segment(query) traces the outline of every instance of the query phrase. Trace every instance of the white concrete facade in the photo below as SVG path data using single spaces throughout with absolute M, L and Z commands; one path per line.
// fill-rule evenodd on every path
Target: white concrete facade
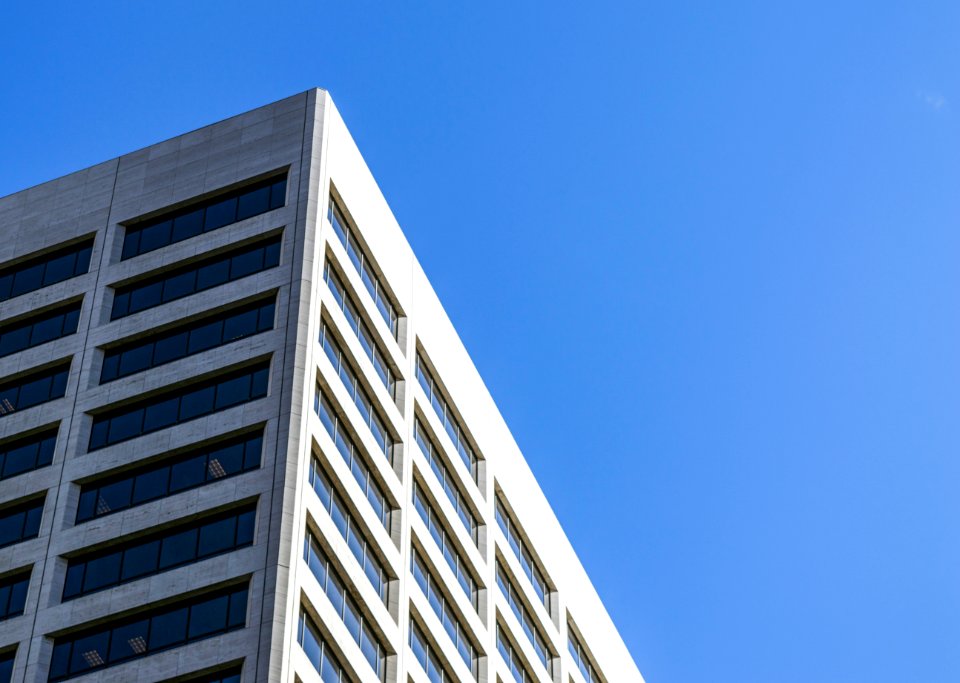
M 301 615 L 306 613 L 343 669 L 342 681 L 433 681 L 410 645 L 411 619 L 442 666 L 444 680 L 491 682 L 519 680 L 498 648 L 498 630 L 503 632 L 529 680 L 588 683 L 567 647 L 572 629 L 599 682 L 643 681 L 639 672 L 326 91 L 312 90 L 0 200 L 0 274 L 36 253 L 75 239 L 94 238 L 89 273 L 0 302 L 0 328 L 41 308 L 83 297 L 77 333 L 0 358 L 0 383 L 58 360 L 71 360 L 65 397 L 0 417 L 0 449 L 24 435 L 57 425 L 53 464 L 0 480 L 0 516 L 8 503 L 45 496 L 39 536 L 0 549 L 0 577 L 31 567 L 24 614 L 0 621 L 0 656 L 14 652 L 12 680 L 48 681 L 55 645 L 90 629 L 143 613 L 154 614 L 219 585 L 248 587 L 244 627 L 135 656 L 74 674 L 82 681 L 158 681 L 217 680 L 224 670 L 248 681 L 320 681 L 321 677 L 301 643 Z M 68 563 L 92 547 L 106 549 L 240 503 L 257 505 L 253 544 L 66 601 L 62 600 Z M 248 429 L 264 430 L 260 467 L 81 523 L 76 522 L 81 486 L 129 471 Z M 245 368 L 253 359 L 270 362 L 268 396 L 88 452 L 95 416 L 186 386 L 226 368 Z M 118 341 L 144 337 L 261 295 L 276 297 L 273 329 L 104 384 L 99 382 L 104 352 Z M 281 172 L 287 175 L 285 205 L 125 260 L 120 259 L 127 225 Z M 116 287 L 225 253 L 267 235 L 280 235 L 280 266 L 111 321 Z M 385 655 L 379 677 L 363 649 L 304 557 L 304 538 L 311 533 Z M 358 538 L 344 533 L 311 482 L 311 468 L 319 467 L 388 578 L 383 601 L 357 559 Z M 323 275 L 328 267 L 336 274 L 396 383 L 392 395 L 376 371 L 367 346 Z M 452 621 L 444 622 L 411 573 L 413 547 L 438 583 Z M 318 387 L 353 443 L 354 473 L 315 408 Z M 437 514 L 449 548 L 446 556 L 413 504 L 415 486 Z M 429 370 L 451 415 L 446 426 L 418 379 L 418 357 Z M 378 309 L 369 282 L 355 265 L 357 257 L 399 314 L 395 334 Z M 358 482 L 361 469 L 392 509 L 385 525 Z M 353 394 L 319 341 L 324 325 L 342 353 Z M 526 549 L 522 561 L 495 517 L 498 499 Z M 333 200 L 360 249 L 349 253 L 329 217 Z M 478 457 L 475 479 L 457 454 L 456 430 Z M 455 621 L 477 655 L 468 665 L 451 636 Z M 392 444 L 382 453 L 365 406 L 372 406 Z M 497 582 L 498 566 L 519 601 L 526 629 Z M 461 588 L 452 564 L 471 574 L 478 590 L 473 602 Z M 433 443 L 434 467 L 414 436 L 417 421 Z M 549 589 L 542 600 L 528 574 L 531 561 Z M 477 522 L 475 538 L 461 521 L 456 504 Z

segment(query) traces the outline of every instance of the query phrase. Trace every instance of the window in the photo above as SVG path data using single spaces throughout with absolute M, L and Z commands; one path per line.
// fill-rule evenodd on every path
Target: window
M 416 659 L 426 673 L 428 680 L 432 683 L 446 683 L 451 682 L 455 683 L 459 680 L 450 673 L 444 663 L 436 654 L 418 624 L 411 617 L 410 626 L 410 646 Z
M 183 386 L 148 399 L 139 401 L 116 408 L 110 408 L 94 416 L 88 451 L 92 451 L 190 420 L 205 416 L 233 406 L 266 397 L 269 379 L 269 360 L 253 366 Z
M 472 478 L 476 481 L 478 472 L 477 464 L 478 460 L 476 453 L 469 443 L 465 432 L 458 419 L 451 409 L 450 403 L 444 398 L 444 394 L 419 353 L 416 362 L 416 376 L 429 401 L 455 446 L 458 454 L 470 473 Z
M 126 228 L 121 257 L 124 260 L 266 212 L 283 206 L 285 202 L 287 175 L 274 177 L 237 189 L 222 191 L 213 197 L 191 202 L 186 206 L 134 224 Z
M 82 301 L 76 302 L 14 321 L 0 327 L 0 357 L 2 357 L 76 333 Z
M 373 546 L 362 527 L 354 520 L 340 495 L 331 485 L 329 480 L 322 470 L 319 462 L 315 456 L 312 459 L 309 477 L 310 483 L 325 509 L 330 515 L 338 531 L 347 543 L 350 550 L 383 602 L 386 603 L 387 597 L 389 577 L 379 559 L 373 551 Z
M 0 385 L 0 418 L 16 412 L 64 397 L 71 362 L 68 361 L 54 367 L 42 370 L 29 372 Z
M 231 666 L 226 669 L 221 669 L 216 672 L 199 675 L 184 679 L 179 676 L 172 679 L 166 679 L 165 683 L 205 683 L 240 683 L 242 671 L 242 663 L 241 665 Z
M 88 272 L 94 239 L 90 238 L 82 242 L 65 247 L 37 256 L 33 256 L 15 265 L 0 268 L 0 301 L 4 301 Z
M 432 440 L 418 417 L 416 417 L 414 434 L 417 443 L 430 464 L 431 469 L 440 483 L 447 497 L 455 509 L 460 520 L 470 535 L 475 545 L 478 543 L 478 527 L 475 517 L 466 502 L 466 498 L 462 493 L 458 484 L 447 468 L 440 450 Z
M 0 480 L 5 479 L 50 465 L 52 461 L 57 436 L 58 426 L 24 437 L 18 437 L 0 444 Z
M 151 606 L 137 614 L 63 636 L 54 638 L 53 653 L 49 676 L 49 681 L 58 681 L 115 665 L 163 650 L 244 627 L 246 622 L 247 600 L 247 586 L 247 584 L 204 594 L 161 607 Z
M 328 213 L 328 219 L 331 223 L 338 238 L 346 248 L 351 261 L 357 270 L 377 309 L 395 338 L 397 337 L 399 316 L 390 296 L 387 292 L 383 282 L 375 273 L 372 261 L 365 248 L 358 242 L 356 234 L 343 217 L 343 213 L 331 196 Z
M 525 575 L 549 614 L 550 610 L 549 598 L 550 590 L 547 582 L 533 558 L 527 546 L 522 540 L 520 531 L 518 526 L 513 520 L 499 496 L 498 495 L 495 506 L 495 515 L 497 522 L 504 534 L 512 551 L 519 561 Z
M 106 549 L 80 555 L 69 559 L 62 600 L 67 600 L 108 588 L 251 545 L 253 540 L 257 506 L 253 504 L 228 512 L 211 515 L 158 532 L 128 540 L 120 539 L 118 543 Z
M 523 602 L 521 595 L 498 560 L 496 575 L 497 584 L 510 606 L 542 664 L 552 676 L 552 655 L 545 639 Z
M 276 235 L 264 241 L 234 249 L 226 253 L 206 258 L 186 266 L 148 276 L 133 283 L 115 287 L 111 321 L 151 308 L 278 266 L 280 253 L 280 236 Z
M 0 621 L 23 614 L 31 575 L 32 568 L 0 579 Z
M 520 656 L 507 636 L 505 631 L 498 622 L 497 627 L 497 648 L 510 670 L 513 677 L 517 683 L 534 683 L 538 680 L 527 669 Z
M 337 372 L 338 376 L 360 412 L 375 441 L 382 452 L 389 457 L 394 440 L 387 430 L 384 418 L 380 415 L 379 410 L 359 381 L 356 373 L 351 367 L 346 355 L 342 351 L 332 332 L 324 322 L 322 326 L 320 340 L 326 356 Z
M 348 683 L 352 680 L 350 676 L 340 663 L 338 658 L 313 621 L 301 607 L 298 631 L 298 642 L 309 660 L 320 675 L 321 683 Z
M 0 510 L 0 548 L 38 537 L 44 505 L 44 497 L 24 501 L 21 501 Z
M 367 498 L 375 513 L 386 528 L 388 522 L 389 507 L 385 495 L 366 463 L 361 451 L 345 428 L 338 414 L 326 397 L 322 395 L 319 385 L 315 397 L 315 408 L 325 429 L 334 442 L 338 452 Z
M 197 353 L 272 329 L 274 325 L 274 298 L 244 305 L 157 333 L 120 344 L 107 350 L 104 355 L 100 382 L 104 383 L 170 362 Z
M 378 338 L 374 336 L 360 315 L 359 310 L 328 261 L 324 267 L 324 278 L 337 303 L 347 320 L 350 329 L 359 341 L 367 356 L 373 364 L 375 371 L 391 397 L 395 399 L 395 379 L 394 374 L 387 360 L 387 356 L 381 349 Z
M 15 661 L 16 649 L 1 653 L 0 654 L 0 683 L 9 683 L 12 679 L 13 669 Z
M 584 647 L 576 636 L 572 627 L 568 623 L 568 649 L 577 667 L 583 676 L 584 680 L 588 683 L 602 683 L 603 679 L 599 675 L 597 669 L 592 663 Z
M 436 576 L 424 558 L 413 547 L 411 561 L 411 571 L 416 581 L 430 605 L 443 625 L 446 632 L 455 646 L 458 653 L 473 674 L 474 678 L 478 678 L 478 662 L 477 651 L 444 593 L 443 584 Z
M 356 601 L 352 598 L 345 582 L 336 569 L 330 562 L 313 535 L 308 531 L 304 540 L 304 559 L 345 625 L 364 656 L 381 681 L 385 680 L 386 672 L 386 651 L 378 635 L 370 627 L 369 620 L 361 611 Z
M 424 495 L 418 483 L 415 482 L 413 497 L 414 506 L 441 552 L 448 565 L 455 575 L 460 586 L 468 597 L 475 608 L 477 608 L 477 584 L 463 559 L 450 538 L 442 522 L 439 514 L 430 502 Z

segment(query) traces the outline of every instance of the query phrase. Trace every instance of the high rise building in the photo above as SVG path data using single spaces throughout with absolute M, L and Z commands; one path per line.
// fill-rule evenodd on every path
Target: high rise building
M 0 682 L 9 681 L 340 681 L 632 683 L 641 677 L 327 93 L 313 90 L 0 199 Z

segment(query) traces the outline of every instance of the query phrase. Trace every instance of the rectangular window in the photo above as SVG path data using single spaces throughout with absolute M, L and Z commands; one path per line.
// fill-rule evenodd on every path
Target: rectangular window
M 339 415 L 330 402 L 321 392 L 321 388 L 318 384 L 316 390 L 314 407 L 325 429 L 335 444 L 339 454 L 352 473 L 378 518 L 386 527 L 388 523 L 389 506 L 382 490 L 367 464 L 367 456 L 356 444 L 346 429 Z
M 32 569 L 31 568 L 0 579 L 0 621 L 24 614 L 26 600 Z
M 374 336 L 370 329 L 363 320 L 356 305 L 328 261 L 324 265 L 324 278 L 337 303 L 347 320 L 350 330 L 357 338 L 374 367 L 375 371 L 391 397 L 395 399 L 395 375 L 380 345 L 379 338 Z
M 452 607 L 444 592 L 444 584 L 438 579 L 425 559 L 413 547 L 411 561 L 411 571 L 417 583 L 430 605 L 443 625 L 446 632 L 456 648 L 458 653 L 473 674 L 474 678 L 478 678 L 478 663 L 477 650 L 474 645 Z
M 552 654 L 542 633 L 524 603 L 522 596 L 498 560 L 496 571 L 496 580 L 500 589 L 522 627 L 524 632 L 541 662 L 552 677 Z
M 202 674 L 184 679 L 178 675 L 175 678 L 167 679 L 162 683 L 241 683 L 242 664 L 231 666 L 225 669 L 221 669 L 216 672 Z
M 538 597 L 549 613 L 550 609 L 549 596 L 550 592 L 549 585 L 527 546 L 522 539 L 522 535 L 518 526 L 508 511 L 498 494 L 495 506 L 495 515 L 497 522 L 505 536 L 511 549 L 518 560 L 526 576 Z
M 587 683 L 603 683 L 603 678 L 598 674 L 598 670 L 592 663 L 585 649 L 575 634 L 572 627 L 568 623 L 568 649 L 578 669 Z
M 435 474 L 447 497 L 456 511 L 459 519 L 469 533 L 474 544 L 478 544 L 478 526 L 472 511 L 467 504 L 465 495 L 461 492 L 459 484 L 447 468 L 442 452 L 434 442 L 418 417 L 415 417 L 415 428 L 414 433 L 416 442 L 430 465 L 431 471 Z
M 283 206 L 285 202 L 287 177 L 285 172 L 282 177 L 272 177 L 244 187 L 219 192 L 215 196 L 192 202 L 180 208 L 143 221 L 138 221 L 126 228 L 121 257 L 124 260 L 266 212 Z
M 102 366 L 100 384 L 149 369 L 247 337 L 272 329 L 274 325 L 275 297 L 266 300 L 250 303 L 198 319 L 188 323 L 122 343 L 105 351 Z
M 0 481 L 20 474 L 42 468 L 51 464 L 57 437 L 58 427 L 52 427 L 25 437 L 19 437 L 0 443 Z
M 64 397 L 65 393 L 70 366 L 69 360 L 54 367 L 26 373 L 14 379 L 0 385 L 0 417 L 4 417 L 17 411 L 22 410 Z
M 301 606 L 300 618 L 298 628 L 298 641 L 305 654 L 320 676 L 319 680 L 323 683 L 349 683 L 352 679 L 340 663 L 339 659 L 311 618 Z
M 183 453 L 167 456 L 116 475 L 109 475 L 81 485 L 76 524 L 143 504 L 259 468 L 263 442 L 262 431 L 231 438 Z
M 0 358 L 76 333 L 78 324 L 82 301 L 77 301 L 72 303 L 16 320 L 0 327 Z
M 420 516 L 438 547 L 448 565 L 455 575 L 458 583 L 469 599 L 472 605 L 477 609 L 477 583 L 450 537 L 442 521 L 442 517 L 423 493 L 418 483 L 415 482 L 413 496 L 414 507 Z
M 410 647 L 415 657 L 427 675 L 427 679 L 433 683 L 458 683 L 458 679 L 450 673 L 442 659 L 437 655 L 418 624 L 411 617 L 410 624 Z
M 90 239 L 40 255 L 30 257 L 16 264 L 0 268 L 0 302 L 34 291 L 88 272 L 94 239 Z
M 386 672 L 386 650 L 379 637 L 370 626 L 369 620 L 360 609 L 357 603 L 351 596 L 352 592 L 343 578 L 329 560 L 312 533 L 308 531 L 304 540 L 304 559 L 327 596 L 364 656 L 381 681 L 385 680 Z
M 373 551 L 373 545 L 368 539 L 368 535 L 359 523 L 355 520 L 346 506 L 341 495 L 332 486 L 315 455 L 311 461 L 309 480 L 312 487 L 357 561 L 383 602 L 387 601 L 389 577 L 380 560 Z
M 44 505 L 44 497 L 18 502 L 10 506 L 0 509 L 0 548 L 38 537 Z
M 0 683 L 11 683 L 16 654 L 16 648 L 2 653 L 0 653 Z
M 451 439 L 459 457 L 470 473 L 475 482 L 478 475 L 478 457 L 470 444 L 465 430 L 451 408 L 451 404 L 445 397 L 445 393 L 435 379 L 419 352 L 416 361 L 416 376 L 430 403 Z
M 189 265 L 151 275 L 132 283 L 115 287 L 111 320 L 115 320 L 257 273 L 279 266 L 281 236 L 277 235 L 264 241 L 234 249 L 223 254 L 206 258 Z
M 497 648 L 506 664 L 509 668 L 514 679 L 518 683 L 535 683 L 538 679 L 529 672 L 519 654 L 503 628 L 497 623 Z
M 139 613 L 53 639 L 53 654 L 48 681 L 58 681 L 115 665 L 244 627 L 246 620 L 248 590 L 246 584 L 203 594 L 161 607 L 151 605 Z
M 357 270 L 378 311 L 390 330 L 393 337 L 397 338 L 399 317 L 396 308 L 381 279 L 376 275 L 372 260 L 363 246 L 358 242 L 356 233 L 344 218 L 343 213 L 337 205 L 335 200 L 331 196 L 329 205 L 328 218 L 332 225 L 337 236 L 346 248 L 351 261 Z
M 381 451 L 389 458 L 393 444 L 393 439 L 386 427 L 386 422 L 377 406 L 372 400 L 357 378 L 357 373 L 350 367 L 350 362 L 325 322 L 322 322 L 320 340 L 326 356 L 335 369 L 342 384 L 350 395 L 361 414 L 367 427 Z
M 231 407 L 252 401 L 266 396 L 269 382 L 269 361 L 264 361 L 253 366 L 178 387 L 148 399 L 126 404 L 115 408 L 108 408 L 94 416 L 88 450 L 92 451 L 194 419 L 200 418 Z
M 256 504 L 251 504 L 235 510 L 210 515 L 154 533 L 128 540 L 121 539 L 109 548 L 79 555 L 69 559 L 63 594 L 64 601 L 199 561 L 227 552 L 252 545 L 256 518 Z

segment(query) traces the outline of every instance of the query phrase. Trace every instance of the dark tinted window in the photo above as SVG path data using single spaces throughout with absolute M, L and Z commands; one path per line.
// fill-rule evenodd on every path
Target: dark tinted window
M 30 258 L 18 264 L 0 268 L 0 302 L 85 273 L 88 271 L 93 239 L 81 243 L 63 248 L 43 255 Z
M 278 265 L 280 237 L 276 236 L 258 243 L 234 249 L 224 254 L 207 258 L 190 265 L 153 275 L 133 283 L 115 288 L 111 319 L 115 320 L 219 285 Z
M 0 654 L 0 683 L 9 683 L 12 679 L 13 668 L 15 660 L 16 650 L 13 650 Z
M 19 410 L 26 409 L 64 396 L 69 368 L 69 361 L 67 363 L 48 369 L 32 372 L 0 385 L 0 418 Z
M 232 372 L 169 391 L 152 398 L 105 411 L 94 418 L 89 445 L 91 451 L 192 419 L 204 416 L 223 408 L 264 397 L 267 391 L 269 365 L 269 360 L 252 367 Z M 218 399 L 222 394 L 223 402 Z
M 55 638 L 49 680 L 57 681 L 107 667 L 206 637 L 226 632 L 244 625 L 246 616 L 247 590 L 245 585 L 198 596 L 164 607 L 149 606 L 139 614 Z
M 63 307 L 41 313 L 4 325 L 0 329 L 0 357 L 8 355 L 75 333 L 77 329 L 81 305 L 79 301 Z
M 241 679 L 242 668 L 239 664 L 223 670 L 194 677 L 185 680 L 178 677 L 175 679 L 170 679 L 165 683 L 175 680 L 179 683 L 240 683 Z
M 157 461 L 134 468 L 119 475 L 110 475 L 82 485 L 76 521 L 79 523 L 192 488 L 258 468 L 261 460 L 262 436 L 260 432 L 235 437 L 185 453 L 164 457 Z
M 31 575 L 31 570 L 20 571 L 13 575 L 0 579 L 0 621 L 23 614 Z
M 280 178 L 274 177 L 239 189 L 229 190 L 208 199 L 192 202 L 187 206 L 126 228 L 121 259 L 126 259 L 224 226 L 265 212 L 284 205 L 286 175 Z
M 44 504 L 44 498 L 39 498 L 20 503 L 0 510 L 0 548 L 37 537 Z
M 57 427 L 26 437 L 19 438 L 0 444 L 0 480 L 43 467 L 51 463 L 57 435 Z

